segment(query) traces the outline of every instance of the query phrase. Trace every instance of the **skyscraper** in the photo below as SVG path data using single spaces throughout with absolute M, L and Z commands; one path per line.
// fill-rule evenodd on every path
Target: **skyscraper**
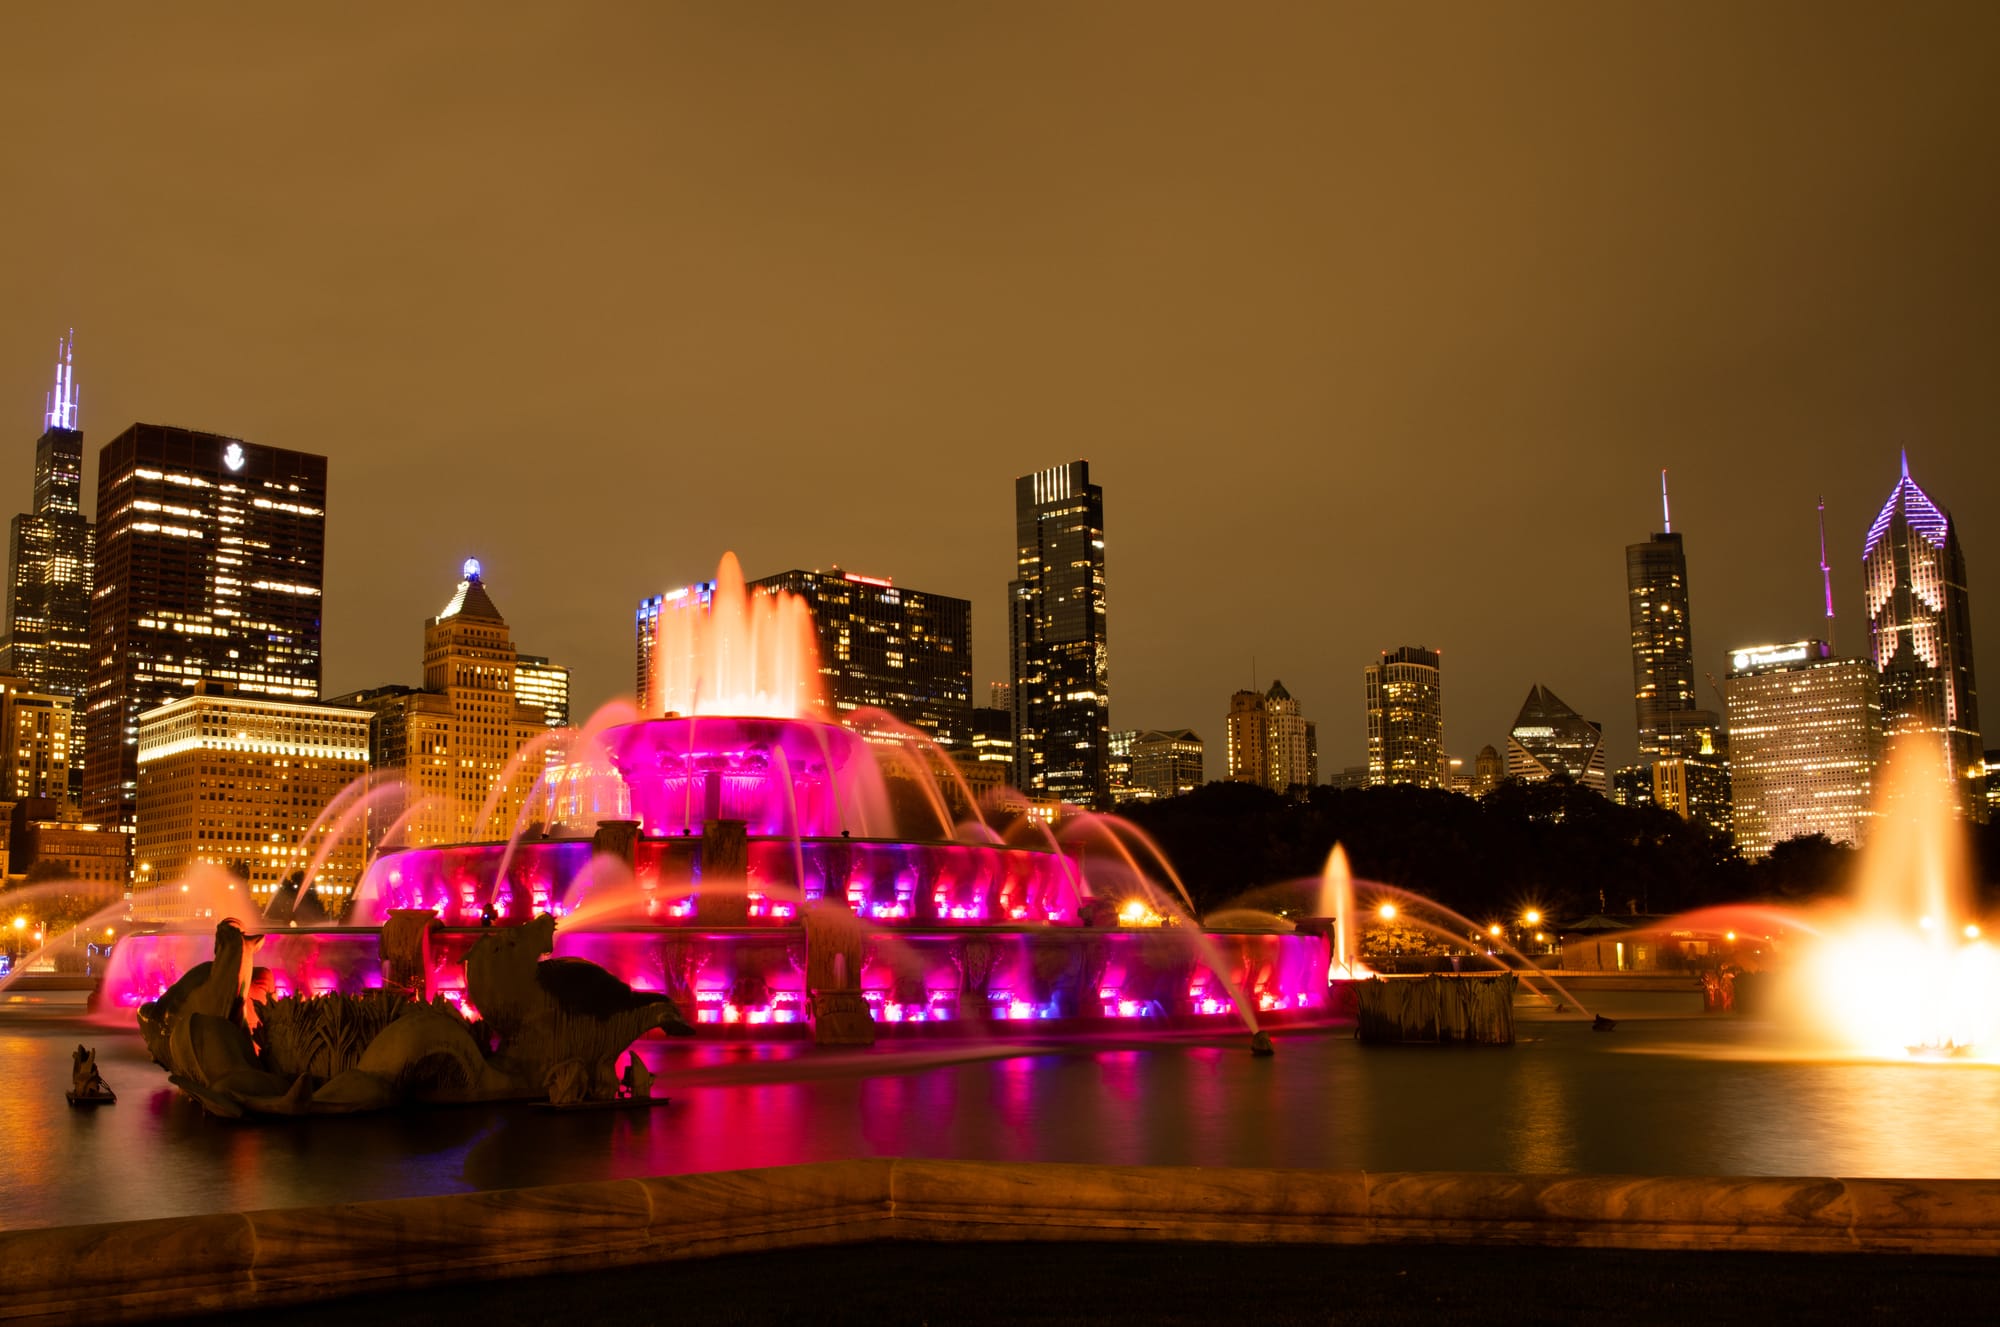
M 1265 693 L 1249 690 L 1234 692 L 1227 718 L 1227 777 L 1232 781 L 1249 782 L 1280 792 L 1317 783 L 1316 727 L 1302 716 L 1298 702 L 1278 679 Z
M 1966 568 L 1955 522 L 1912 481 L 1905 452 L 1901 476 L 1868 533 L 1864 549 L 1865 606 L 1869 622 L 1871 659 L 1880 676 L 1880 697 L 1885 731 L 1891 735 L 1909 732 L 1935 734 L 1965 816 L 1982 822 L 1987 818 L 1983 750 L 1978 716 Z
M 1722 730 L 1717 714 L 1700 707 L 1696 683 L 1686 559 L 1681 535 L 1671 531 L 1670 511 L 1666 506 L 1665 475 L 1662 471 L 1663 526 L 1649 541 L 1626 546 L 1629 615 L 1639 751 L 1646 762 L 1698 754 L 1706 745 L 1713 749 Z
M 1422 646 L 1383 652 L 1380 662 L 1363 669 L 1367 704 L 1369 777 L 1371 785 L 1402 784 L 1434 788 L 1446 785 L 1442 732 L 1441 655 Z
M 562 728 L 570 725 L 570 671 L 567 666 L 553 662 L 546 656 L 517 654 L 515 675 L 515 693 L 520 701 L 541 713 L 548 728 Z
M 404 804 L 379 807 L 384 825 L 407 812 L 408 820 L 394 847 L 506 840 L 514 830 L 522 808 L 549 761 L 532 759 L 513 764 L 523 747 L 550 731 L 546 697 L 528 699 L 519 692 L 519 660 L 508 625 L 487 591 L 478 559 L 466 559 L 456 591 L 438 615 L 424 621 L 423 688 L 381 687 L 340 696 L 330 703 L 365 709 L 376 716 L 369 726 L 374 769 L 401 777 Z
M 103 824 L 130 829 L 136 812 L 138 715 L 189 692 L 203 679 L 224 682 L 245 699 L 312 700 L 319 693 L 327 458 L 176 428 L 138 423 L 101 449 L 97 505 L 98 546 L 85 709 L 85 815 Z
M 788 592 L 803 599 L 810 610 L 829 702 L 842 720 L 863 707 L 880 709 L 923 732 L 949 751 L 966 748 L 972 740 L 971 602 L 966 599 L 898 586 L 890 579 L 848 572 L 835 565 L 829 572 L 793 569 L 751 582 L 752 589 Z
M 31 689 L 80 701 L 85 693 L 94 553 L 93 526 L 81 512 L 83 434 L 79 431 L 77 389 L 73 374 L 73 334 L 59 346 L 55 388 L 50 394 L 44 430 L 36 445 L 32 511 L 14 516 L 10 533 L 10 562 L 4 644 L 0 644 L 0 671 L 23 678 Z
M 1133 793 L 1135 798 L 1147 800 L 1169 798 L 1193 791 L 1203 784 L 1204 743 L 1198 735 L 1187 729 L 1145 731 L 1135 738 L 1131 748 Z
M 1734 832 L 1738 849 L 1752 860 L 1766 855 L 1777 842 L 1804 834 L 1821 833 L 1836 842 L 1859 843 L 1864 837 L 1872 799 L 1873 781 L 1883 750 L 1882 710 L 1877 672 L 1867 660 L 1833 658 L 1825 642 L 1803 641 L 1787 644 L 1747 647 L 1734 651 L 1727 687 L 1732 753 Z
M 1017 571 L 1009 586 L 1010 632 L 1018 784 L 1029 797 L 1103 807 L 1109 800 L 1109 703 L 1103 499 L 1101 488 L 1089 482 L 1088 461 L 1075 461 L 1016 479 Z
M 1582 718 L 1548 689 L 1538 684 L 1532 688 L 1509 735 L 1506 757 L 1507 777 L 1528 782 L 1545 781 L 1560 775 L 1603 796 L 1609 793 L 1601 725 Z

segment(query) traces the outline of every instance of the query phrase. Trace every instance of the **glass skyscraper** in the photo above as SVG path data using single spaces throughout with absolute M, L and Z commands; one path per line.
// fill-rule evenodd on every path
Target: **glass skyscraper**
M 1864 548 L 1865 605 L 1869 623 L 1871 658 L 1880 676 L 1880 697 L 1885 730 L 1891 737 L 1910 732 L 1934 734 L 1940 743 L 1964 815 L 1982 822 L 1987 818 L 1983 748 L 1978 717 L 1966 568 L 1955 524 L 1912 479 L 1905 453 L 1900 478 L 1869 531 Z
M 1628 602 L 1639 751 L 1646 761 L 1696 756 L 1720 738 L 1721 727 L 1717 714 L 1700 706 L 1696 685 L 1687 570 L 1682 535 L 1665 531 L 1653 534 L 1648 541 L 1626 546 Z
M 1441 657 L 1439 651 L 1409 646 L 1383 652 L 1380 662 L 1364 668 L 1367 717 L 1369 784 L 1404 784 L 1432 788 L 1445 786 L 1441 688 Z
M 55 388 L 49 399 L 44 430 L 36 445 L 32 511 L 14 516 L 10 532 L 10 575 L 4 646 L 0 646 L 0 672 L 21 677 L 35 690 L 79 701 L 85 693 L 95 546 L 93 526 L 80 512 L 83 459 L 73 367 L 73 334 L 59 349 Z
M 1090 483 L 1088 461 L 1075 461 L 1016 479 L 1017 570 L 1008 590 L 1018 786 L 1031 797 L 1103 808 L 1109 801 L 1109 699 L 1102 488 Z
M 1528 782 L 1545 781 L 1561 775 L 1588 789 L 1609 796 L 1601 725 L 1584 719 L 1547 688 L 1536 684 L 1530 692 L 1509 735 L 1506 763 L 1507 777 Z
M 200 680 L 222 682 L 245 699 L 312 700 L 319 695 L 327 458 L 179 428 L 140 424 L 128 429 L 101 449 L 97 507 L 98 549 L 86 695 L 84 809 L 87 817 L 107 826 L 133 828 L 136 804 L 138 715 L 191 692 Z
M 877 708 L 920 730 L 949 750 L 969 749 L 972 739 L 971 602 L 965 599 L 897 586 L 889 579 L 846 572 L 837 566 L 826 572 L 793 569 L 751 582 L 753 589 L 788 592 L 802 598 L 810 608 L 829 700 L 843 722 L 861 707 Z
M 1882 745 L 1882 715 L 1877 674 L 1866 660 L 1834 658 L 1824 641 L 1743 647 L 1733 653 L 1728 683 L 1735 841 L 1743 855 L 1754 860 L 1766 856 L 1777 843 L 1800 835 L 1823 834 L 1836 843 L 1860 843 L 1865 836 Z

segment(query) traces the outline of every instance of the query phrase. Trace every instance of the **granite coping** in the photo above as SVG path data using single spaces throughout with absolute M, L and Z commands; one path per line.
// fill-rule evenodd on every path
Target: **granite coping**
M 591 1270 L 724 1254 L 887 1239 L 922 1241 L 1123 1240 L 1293 1244 L 1427 1242 L 1714 1251 L 1737 1250 L 2000 1254 L 2000 1180 L 1655 1177 L 1367 1172 L 999 1163 L 882 1158 L 0 1233 L 0 1320 L 40 1323 L 118 1322 L 259 1307 L 465 1280 Z

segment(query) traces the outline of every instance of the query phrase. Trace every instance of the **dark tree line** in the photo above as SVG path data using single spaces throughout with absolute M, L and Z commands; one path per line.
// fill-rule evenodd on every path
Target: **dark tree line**
M 1247 895 L 1248 907 L 1310 909 L 1314 890 L 1280 883 L 1317 877 L 1334 842 L 1343 843 L 1356 877 L 1417 890 L 1477 920 L 1513 916 L 1529 905 L 1570 920 L 1594 913 L 1672 913 L 1716 904 L 1755 900 L 1805 900 L 1845 889 L 1858 854 L 1818 835 L 1787 841 L 1754 866 L 1743 859 L 1726 836 L 1657 808 L 1624 808 L 1582 787 L 1559 781 L 1504 784 L 1484 799 L 1402 786 L 1349 790 L 1320 787 L 1288 797 L 1246 784 L 1212 783 L 1182 797 L 1122 807 L 1120 812 L 1161 843 L 1203 912 Z M 2000 872 L 2000 826 L 1976 830 L 1972 851 L 1976 878 L 1986 882 Z

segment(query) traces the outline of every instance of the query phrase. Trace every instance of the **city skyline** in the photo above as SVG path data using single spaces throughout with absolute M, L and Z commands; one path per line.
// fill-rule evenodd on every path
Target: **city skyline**
M 1962 525 L 1974 597 L 1993 573 L 1992 304 L 1996 88 L 1984 74 L 1992 17 L 1799 25 L 1745 13 L 1721 50 L 1692 17 L 1572 15 L 1556 45 L 1601 62 L 1544 61 L 1533 89 L 1510 73 L 1510 53 L 1552 40 L 1539 18 L 1463 17 L 1470 34 L 1392 92 L 1343 63 L 1425 48 L 1409 18 L 1276 16 L 1255 41 L 1162 12 L 1145 59 L 1087 77 L 1047 49 L 1025 54 L 1050 120 L 1021 119 L 975 18 L 939 18 L 924 48 L 892 45 L 858 64 L 843 32 L 773 63 L 753 57 L 770 34 L 680 14 L 651 117 L 613 122 L 588 91 L 535 92 L 556 152 L 454 68 L 409 76 L 352 31 L 326 32 L 312 68 L 386 81 L 380 120 L 298 85 L 250 123 L 221 89 L 288 31 L 277 17 L 191 42 L 155 16 L 87 40 L 73 15 L 10 15 L 24 44 L 96 52 L 82 68 L 32 68 L 0 94 L 24 125 L 82 105 L 50 183 L 64 207 L 16 210 L 0 237 L 23 254 L 0 344 L 9 512 L 31 510 L 26 459 L 45 413 L 50 338 L 74 327 L 89 489 L 101 441 L 156 419 L 332 458 L 341 520 L 328 531 L 325 691 L 403 675 L 406 625 L 435 612 L 422 574 L 477 552 L 504 578 L 521 635 L 572 665 L 576 715 L 630 688 L 629 604 L 708 574 L 727 548 L 755 575 L 840 562 L 972 601 L 975 690 L 1006 677 L 1007 481 L 1057 457 L 1089 457 L 1110 509 L 1107 575 L 1118 657 L 1113 726 L 1218 732 L 1231 690 L 1279 675 L 1321 723 L 1323 767 L 1360 764 L 1366 735 L 1350 681 L 1387 640 L 1424 640 L 1452 658 L 1451 754 L 1501 745 L 1522 691 L 1540 681 L 1604 727 L 1612 767 L 1634 758 L 1625 603 L 1613 549 L 1647 538 L 1665 465 L 1699 600 L 1697 677 L 1733 642 L 1823 636 L 1815 505 L 1824 490 L 1839 652 L 1862 652 L 1860 545 L 1901 451 Z M 563 22 L 509 38 L 413 16 L 409 40 L 472 53 L 493 87 L 578 88 L 565 71 L 603 48 Z M 951 131 L 866 132 L 877 107 L 921 84 Z M 1469 150 L 1482 169 L 1444 194 L 1405 163 Z M 1533 591 L 1500 595 L 1466 569 L 1496 547 Z M 1391 152 L 1345 126 L 1405 106 L 1413 122 Z M 852 198 L 841 174 L 962 183 Z M 1092 178 L 1087 143 L 1107 132 L 1131 140 L 1111 179 Z M 1242 466 L 1261 503 L 1216 504 L 1202 486 Z M 610 191 L 588 220 L 549 207 L 583 179 Z M 470 191 L 487 231 L 457 254 L 454 198 Z M 1066 40 L 1114 49 L 1121 24 L 1078 14 Z M 602 80 L 631 98 L 640 72 L 614 53 Z M 680 95 L 714 107 L 698 132 L 675 129 Z M 1420 489 L 1396 489 L 1408 455 L 1436 455 Z M 1993 616 L 1974 614 L 1975 654 L 2000 657 Z M 36 134 L 0 148 L 25 179 Z M 1782 50 L 1787 74 L 1762 81 L 1743 69 Z M 1200 108 L 1175 99 L 1191 71 L 1210 89 Z M 1336 168 L 1237 170 L 1240 156 Z M 656 503 L 667 519 L 608 519 Z M 394 219 L 361 200 L 400 197 Z

